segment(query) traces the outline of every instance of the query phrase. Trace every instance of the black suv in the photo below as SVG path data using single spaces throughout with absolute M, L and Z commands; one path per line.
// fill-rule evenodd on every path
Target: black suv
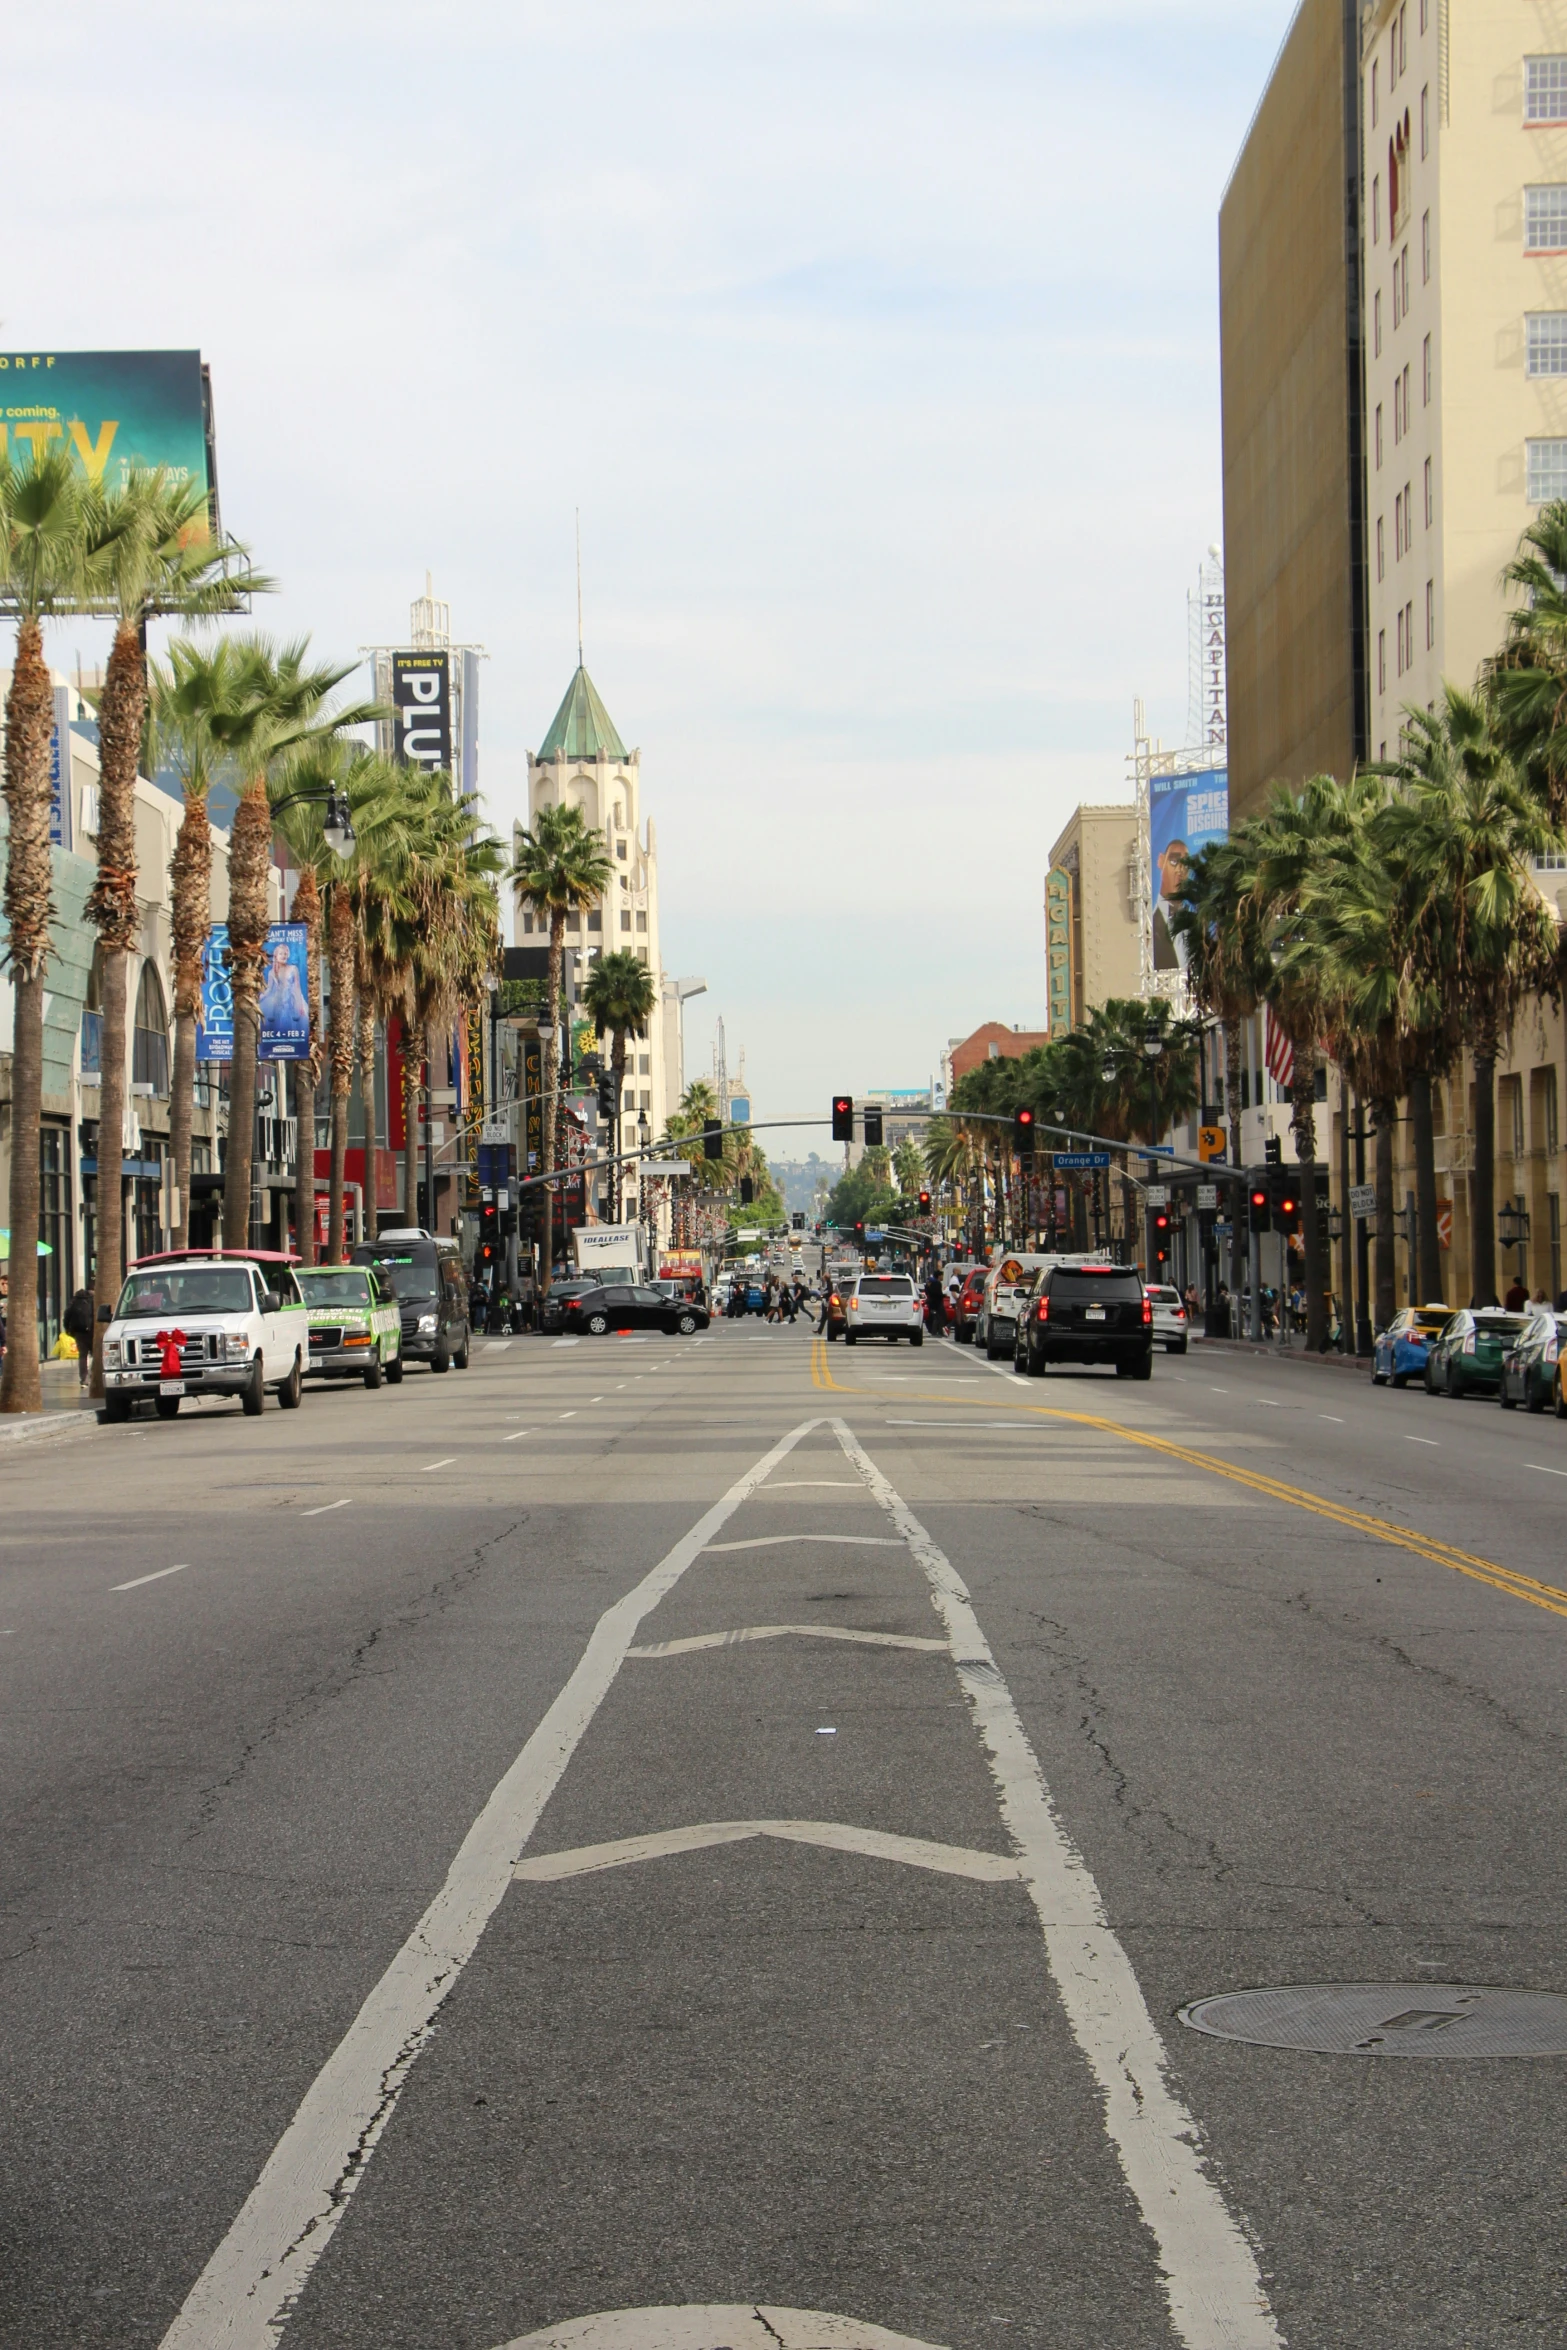
M 402 1360 L 406 1363 L 426 1362 L 435 1374 L 468 1367 L 470 1356 L 468 1287 L 457 1242 L 438 1239 L 423 1230 L 396 1229 L 382 1232 L 374 1243 L 364 1243 L 351 1250 L 350 1263 L 374 1267 L 384 1286 L 394 1291 L 400 1310 Z
M 1043 1375 L 1051 1362 L 1113 1363 L 1117 1376 L 1147 1380 L 1152 1370 L 1152 1308 L 1137 1268 L 1079 1264 L 1042 1267 L 1016 1319 L 1015 1368 L 1032 1376 Z

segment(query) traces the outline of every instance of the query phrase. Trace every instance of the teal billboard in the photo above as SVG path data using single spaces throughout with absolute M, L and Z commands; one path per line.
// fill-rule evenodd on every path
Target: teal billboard
M 165 466 L 176 478 L 198 482 L 212 495 L 208 409 L 200 352 L 191 351 L 0 352 L 0 441 L 15 461 L 62 441 L 72 448 L 89 474 L 113 485 L 130 466 Z

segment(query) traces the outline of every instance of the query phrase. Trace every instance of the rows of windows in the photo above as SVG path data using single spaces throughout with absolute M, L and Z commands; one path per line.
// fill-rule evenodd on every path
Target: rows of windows
M 619 928 L 623 932 L 647 932 L 648 916 L 645 909 L 632 910 L 623 907 L 620 912 Z M 536 919 L 532 912 L 524 911 L 522 918 L 523 934 L 548 934 L 549 919 L 541 915 Z M 601 933 L 603 925 L 602 909 L 592 909 L 586 915 L 586 930 L 588 934 Z M 581 928 L 577 914 L 567 915 L 565 926 L 566 937 L 575 938 Z

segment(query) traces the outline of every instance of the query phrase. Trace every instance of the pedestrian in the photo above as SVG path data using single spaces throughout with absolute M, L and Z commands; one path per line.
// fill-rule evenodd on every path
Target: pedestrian
M 76 1344 L 80 1387 L 85 1390 L 89 1379 L 95 1327 L 95 1303 L 92 1291 L 82 1286 L 70 1297 L 63 1319 L 63 1328 Z
M 493 1332 L 502 1333 L 509 1330 L 511 1317 L 511 1302 L 507 1285 L 503 1282 L 498 1284 L 487 1327 Z
M 1231 1321 L 1231 1294 L 1226 1283 L 1221 1278 L 1216 1292 L 1216 1309 L 1217 1335 L 1228 1339 L 1232 1334 Z
M 933 1335 L 939 1336 L 945 1328 L 946 1318 L 946 1301 L 939 1273 L 933 1269 L 925 1286 L 926 1312 L 926 1323 Z
M 1512 1312 L 1520 1311 L 1528 1302 L 1528 1292 L 1521 1278 L 1516 1274 L 1505 1295 L 1503 1302 L 1505 1310 Z

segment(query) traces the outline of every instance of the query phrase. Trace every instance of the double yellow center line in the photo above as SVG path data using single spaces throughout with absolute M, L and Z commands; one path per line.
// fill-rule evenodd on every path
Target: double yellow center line
M 1527 1576 L 1418 1531 L 1295 1486 L 1257 1470 L 1247 1468 L 1101 1416 L 1015 1402 L 1001 1397 L 986 1399 L 986 1407 L 1090 1428 L 1237 1484 L 1268 1500 L 1307 1511 L 1364 1537 L 1394 1546 L 1567 1619 L 1567 1589 Z M 866 1390 L 843 1386 L 831 1376 L 825 1337 L 813 1339 L 811 1368 L 813 1384 L 819 1389 L 864 1395 Z M 924 1401 L 972 1408 L 971 1400 L 933 1391 Z

